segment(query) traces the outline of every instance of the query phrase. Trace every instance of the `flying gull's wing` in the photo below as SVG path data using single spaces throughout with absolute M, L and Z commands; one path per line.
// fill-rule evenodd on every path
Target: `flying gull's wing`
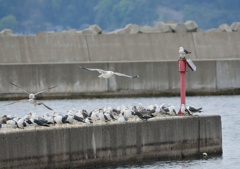
M 30 94 L 30 93 L 23 89 L 23 88 L 16 85 L 9 81 L 8 80 L 9 83 L 18 88 L 22 89 L 25 93 Z
M 118 76 L 122 76 L 130 78 L 138 78 L 139 76 L 140 75 L 132 76 L 128 75 L 116 72 L 113 73 Z
M 43 92 L 57 87 L 58 85 L 57 83 L 57 85 L 44 89 L 34 94 L 35 95 L 37 95 Z
M 9 103 L 5 105 L 3 106 L 5 106 L 17 103 L 18 102 L 27 102 L 29 100 L 27 99 L 22 99 L 24 100 L 20 100 Z
M 80 66 L 78 66 L 82 69 L 83 69 L 91 71 L 96 71 L 100 73 L 103 73 L 107 71 L 100 69 L 98 69 L 87 68 Z
M 47 109 L 52 110 L 54 110 L 42 102 L 37 102 L 37 105 L 42 105 L 46 107 Z

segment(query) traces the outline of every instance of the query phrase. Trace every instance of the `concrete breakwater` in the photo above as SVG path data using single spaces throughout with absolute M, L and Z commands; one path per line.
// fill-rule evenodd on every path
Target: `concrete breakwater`
M 49 33 L 31 36 L 0 36 L 0 57 L 1 63 L 31 64 L 50 63 L 72 63 L 95 62 L 110 62 L 133 61 L 174 61 L 179 58 L 178 50 L 181 45 L 192 52 L 191 59 L 196 60 L 204 60 L 209 59 L 213 60 L 222 59 L 240 59 L 240 32 L 205 32 L 183 33 L 173 33 L 169 34 L 161 33 L 137 34 L 109 34 L 85 35 L 74 32 L 67 32 L 63 33 Z
M 0 85 L 1 95 L 1 99 L 8 99 L 27 98 L 26 93 L 19 89 L 9 84 L 8 80 L 23 87 L 26 90 L 33 93 L 54 85 L 59 84 L 57 88 L 47 91 L 38 96 L 41 98 L 74 98 L 93 97 L 134 96 L 179 95 L 179 81 L 178 62 L 176 61 L 133 62 L 107 63 L 68 63 L 60 64 L 0 64 L 0 77 L 1 81 Z M 239 94 L 240 84 L 240 76 L 237 75 L 240 71 L 240 60 L 198 60 L 194 61 L 197 67 L 197 71 L 193 72 L 189 69 L 186 75 L 186 83 L 187 94 L 199 95 L 200 94 Z M 83 70 L 78 67 L 80 65 L 95 68 L 114 70 L 127 74 L 134 75 L 140 75 L 140 78 L 134 79 L 130 79 L 122 77 L 114 77 L 110 79 L 100 79 L 97 72 L 90 72 Z
M 95 166 L 110 164 L 114 164 L 122 162 L 130 162 L 146 160 L 177 159 L 181 159 L 191 157 L 201 157 L 205 151 L 208 155 L 222 155 L 222 141 L 221 116 L 176 116 L 145 122 L 135 122 L 124 124 L 118 124 L 87 126 L 63 127 L 42 128 L 8 131 L 0 130 L 0 142 L 1 146 L 0 157 L 0 168 L 3 169 L 13 168 L 20 169 L 33 168 L 37 169 L 44 168 L 67 168 Z
M 42 89 L 59 84 L 57 88 L 42 94 L 46 98 L 50 98 L 97 97 L 129 95 L 137 96 L 138 95 L 179 95 L 179 80 L 178 65 L 177 61 L 179 57 L 178 48 L 182 46 L 193 52 L 189 57 L 193 60 L 197 67 L 197 72 L 187 72 L 187 92 L 193 94 L 230 94 L 240 94 L 240 88 L 239 66 L 240 58 L 240 32 L 205 32 L 171 33 L 125 34 L 101 34 L 91 35 L 68 31 L 69 32 L 44 33 L 32 36 L 0 35 L 0 75 L 1 83 L 0 85 L 1 95 L 0 99 L 12 99 L 18 97 L 25 97 L 20 89 L 15 88 L 6 81 L 7 79 L 31 92 L 36 92 Z M 97 73 L 84 71 L 77 68 L 80 64 L 87 67 L 118 71 L 126 74 L 135 75 L 139 74 L 140 78 L 136 79 L 112 78 L 108 80 L 97 78 Z

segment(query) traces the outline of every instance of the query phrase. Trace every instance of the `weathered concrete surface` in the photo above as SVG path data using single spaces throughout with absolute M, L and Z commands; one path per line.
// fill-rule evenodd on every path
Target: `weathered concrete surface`
M 72 33 L 61 33 L 57 34 L 41 34 L 38 36 L 6 36 L 0 37 L 0 53 L 1 63 L 54 63 L 63 62 L 67 63 L 70 62 L 74 62 L 89 61 L 87 49 L 87 46 L 84 35 L 80 36 L 75 36 L 78 34 Z
M 226 59 L 235 58 L 239 59 L 240 57 L 240 47 L 239 49 L 240 43 L 240 34 L 239 34 L 235 32 L 229 33 L 225 32 L 225 33 L 214 32 L 208 33 L 201 32 L 203 33 L 198 32 L 200 33 L 193 33 L 194 45 L 195 45 L 196 59 Z
M 8 81 L 10 81 L 22 87 L 26 90 L 34 93 L 57 84 L 59 85 L 58 87 L 42 93 L 39 97 L 50 98 L 97 97 L 120 96 L 140 96 L 179 95 L 179 81 L 178 61 L 170 62 L 142 62 L 100 63 L 85 63 L 79 64 L 75 63 L 67 64 L 16 64 L 0 65 L 0 85 L 1 95 L 0 99 L 16 99 L 16 97 L 26 98 L 26 94 L 22 90 L 10 85 Z M 211 94 L 234 93 L 238 95 L 240 87 L 240 76 L 238 76 L 240 69 L 240 60 L 221 60 L 213 61 L 209 60 L 201 61 L 193 61 L 197 67 L 197 71 L 193 72 L 189 69 L 187 69 L 186 78 L 186 89 L 189 94 Z M 98 78 L 98 72 L 93 72 L 81 69 L 78 66 L 80 65 L 86 67 L 103 69 L 116 71 L 131 75 L 139 75 L 140 78 L 131 79 L 124 77 L 113 77 L 109 79 L 102 79 Z
M 200 60 L 209 59 L 240 59 L 240 32 L 214 32 L 172 33 L 125 34 L 98 34 L 86 35 L 73 30 L 59 33 L 40 33 L 36 36 L 0 36 L 0 57 L 1 63 L 65 63 L 88 62 L 97 62 L 142 61 L 174 61 L 179 57 L 178 50 L 181 45 L 190 51 L 192 51 L 191 58 Z
M 179 117 L 164 118 L 147 122 L 139 122 L 123 124 L 100 125 L 94 126 L 80 126 L 63 128 L 61 127 L 44 128 L 38 129 L 15 130 L 11 132 L 5 132 L 0 129 L 0 142 L 1 146 L 0 157 L 0 169 L 8 169 L 13 168 L 17 169 L 64 168 L 68 168 L 92 166 L 97 166 L 109 164 L 147 160 L 176 159 L 181 159 L 193 156 L 198 158 L 201 157 L 203 152 L 207 152 L 209 156 L 222 154 L 222 141 L 221 116 L 203 116 Z

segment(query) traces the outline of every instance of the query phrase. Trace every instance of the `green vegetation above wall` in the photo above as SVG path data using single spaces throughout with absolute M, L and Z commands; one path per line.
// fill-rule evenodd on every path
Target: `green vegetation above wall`
M 239 8 L 240 4 L 240 0 L 231 0 L 231 4 L 229 1 L 215 0 L 210 1 L 208 0 L 191 0 L 193 1 L 182 0 L 178 1 L 174 0 L 66 0 L 26 0 L 22 1 L 18 0 L 0 0 L 0 30 L 8 28 L 13 30 L 15 32 L 23 34 L 31 34 L 46 30 L 50 30 L 57 31 L 71 29 L 84 29 L 94 24 L 98 24 L 104 31 L 110 31 L 121 28 L 130 23 L 143 26 L 146 25 L 152 26 L 155 22 L 160 21 L 167 22 L 171 21 L 180 22 L 184 22 L 187 20 L 194 20 L 199 26 L 199 28 L 204 30 L 217 27 L 221 24 L 225 23 L 230 25 L 233 22 L 240 22 L 240 12 Z

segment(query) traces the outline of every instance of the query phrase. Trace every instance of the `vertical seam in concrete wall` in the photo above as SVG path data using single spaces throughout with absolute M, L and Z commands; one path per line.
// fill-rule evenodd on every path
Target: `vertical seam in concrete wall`
M 195 39 L 193 33 L 191 33 L 193 44 L 194 49 L 194 53 L 196 57 L 197 60 L 198 57 L 196 51 Z
M 219 61 L 214 61 L 215 63 L 215 80 L 216 78 L 215 83 L 216 81 L 215 87 L 215 91 L 218 91 L 218 80 L 217 69 L 218 71 L 217 64 L 218 66 L 217 62 Z
M 90 53 L 87 39 L 86 35 L 84 35 L 85 41 L 86 43 L 87 53 L 89 61 L 91 61 Z
M 201 129 L 200 124 L 200 118 L 198 115 L 198 157 L 200 160 L 200 147 L 201 149 L 200 145 L 201 141 L 200 143 L 201 138 L 201 134 L 200 133 Z
M 110 92 L 110 78 L 107 78 L 107 89 L 108 87 L 107 91 Z M 107 70 L 109 70 L 109 63 L 107 63 Z

